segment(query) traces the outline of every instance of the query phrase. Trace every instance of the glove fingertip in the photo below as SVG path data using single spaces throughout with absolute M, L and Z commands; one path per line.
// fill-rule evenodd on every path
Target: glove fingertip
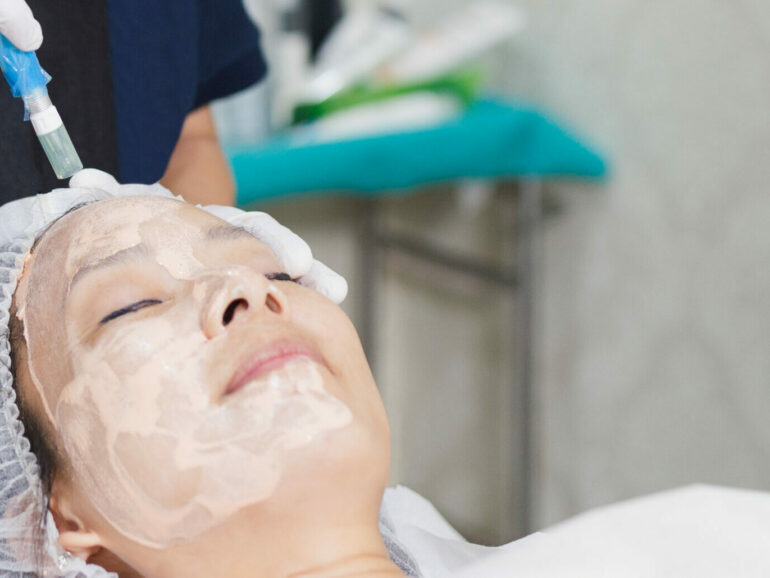
M 328 296 L 335 304 L 339 305 L 345 300 L 348 294 L 349 288 L 346 278 L 336 274 L 336 278 L 333 283 L 333 288 Z
M 27 41 L 30 47 L 25 50 L 32 51 L 37 51 L 42 45 L 43 41 L 43 37 L 42 28 L 39 22 L 35 19 L 32 33 Z
M 344 301 L 348 293 L 348 284 L 345 278 L 334 271 L 319 261 L 314 261 L 313 265 L 307 274 L 299 279 L 299 283 L 320 293 L 338 305 Z
M 20 50 L 25 52 L 38 50 L 41 47 L 43 39 L 42 28 L 39 22 L 33 16 L 31 11 L 25 3 L 21 16 L 17 22 L 18 26 L 14 27 L 10 30 L 4 32 L 5 36 Z
M 100 189 L 112 194 L 115 194 L 120 185 L 112 175 L 97 169 L 87 168 L 81 170 L 71 177 L 69 183 L 69 188 L 89 188 Z
M 18 43 L 14 43 L 18 49 L 24 52 L 30 52 L 37 51 L 42 45 L 42 31 L 40 34 L 36 35 L 31 38 L 26 38 Z
M 312 269 L 314 260 L 311 249 L 304 242 L 295 246 L 290 250 L 272 249 L 279 259 L 286 273 L 293 278 L 300 278 L 306 275 Z

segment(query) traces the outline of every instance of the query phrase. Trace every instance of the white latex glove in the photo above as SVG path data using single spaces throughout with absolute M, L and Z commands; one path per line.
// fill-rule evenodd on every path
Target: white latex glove
M 277 257 L 286 273 L 302 285 L 314 289 L 336 303 L 341 303 L 347 295 L 348 285 L 344 278 L 320 262 L 314 259 L 310 248 L 305 241 L 264 212 L 248 212 L 229 206 L 208 205 L 201 208 L 235 226 L 243 228 L 266 245 Z M 159 189 L 162 185 L 120 185 L 110 174 L 94 169 L 84 169 L 72 177 L 69 184 L 73 188 L 89 188 L 102 190 L 114 196 L 125 195 L 141 195 L 144 188 Z
M 18 48 L 23 51 L 35 51 L 41 46 L 43 39 L 42 29 L 39 23 L 34 17 L 30 8 L 24 0 L 0 0 L 0 33 Z

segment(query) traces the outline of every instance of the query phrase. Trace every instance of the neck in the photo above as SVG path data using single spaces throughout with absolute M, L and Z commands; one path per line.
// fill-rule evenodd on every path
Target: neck
M 268 499 L 243 509 L 225 522 L 193 540 L 164 551 L 159 555 L 149 551 L 125 552 L 145 567 L 139 569 L 146 578 L 206 578 L 212 576 L 226 576 L 230 578 L 355 578 L 403 578 L 403 572 L 391 561 L 379 529 L 379 513 L 388 473 L 387 460 L 359 440 L 371 435 L 364 431 L 358 435 L 346 434 L 343 439 L 346 445 L 329 444 L 322 464 L 318 464 L 312 447 L 305 456 L 300 449 L 293 454 L 297 469 L 284 472 L 285 480 Z
M 403 573 L 391 560 L 379 530 L 379 499 L 360 501 L 346 494 L 337 499 L 330 499 L 321 506 L 316 500 L 304 504 L 298 499 L 293 511 L 280 507 L 274 511 L 264 507 L 257 518 L 244 511 L 243 519 L 229 528 L 209 535 L 207 539 L 197 542 L 193 551 L 179 552 L 154 571 L 144 574 L 149 578 L 201 578 L 214 575 L 232 578 L 252 578 L 256 576 L 269 578 L 403 578 Z
M 404 578 L 404 573 L 387 557 L 380 554 L 367 554 L 363 553 L 346 558 L 335 560 L 326 564 L 291 574 L 286 578 L 347 578 L 351 577 L 374 578 Z
M 293 540 L 292 545 L 283 552 L 284 556 L 276 562 L 275 573 L 264 574 L 284 578 L 349 578 L 353 577 L 368 578 L 403 578 L 403 573 L 391 560 L 379 531 L 378 524 L 374 524 L 326 527 L 321 533 L 323 537 L 319 538 L 319 532 L 313 532 L 314 536 Z M 253 576 L 253 568 L 243 575 Z
M 292 531 L 290 540 L 284 539 L 272 549 L 254 548 L 254 544 L 259 544 L 259 538 L 252 536 L 252 545 L 250 549 L 239 548 L 241 556 L 218 557 L 216 574 L 230 578 L 252 578 L 256 576 L 271 578 L 403 578 L 403 573 L 391 560 L 376 523 L 348 525 L 335 524 L 331 522 L 322 527 L 310 526 Z M 186 577 L 199 575 L 188 569 L 183 573 Z M 200 572 L 200 576 L 211 576 L 210 569 Z
M 362 537 L 359 533 L 352 541 L 349 536 L 342 537 L 343 543 L 329 544 L 327 539 L 323 542 L 329 546 L 320 550 L 316 542 L 311 550 L 290 547 L 280 552 L 280 560 L 244 558 L 220 558 L 210 567 L 206 563 L 184 568 L 180 574 L 179 568 L 144 574 L 137 572 L 116 559 L 110 558 L 108 567 L 122 577 L 183 576 L 195 578 L 214 575 L 225 576 L 229 578 L 252 578 L 256 576 L 273 578 L 404 578 L 402 571 L 391 560 L 379 534 L 376 540 Z M 106 560 L 91 560 L 103 564 Z

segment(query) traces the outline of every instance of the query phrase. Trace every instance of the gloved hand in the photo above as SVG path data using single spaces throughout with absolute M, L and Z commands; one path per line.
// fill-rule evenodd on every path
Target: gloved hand
M 39 23 L 34 17 L 30 8 L 24 0 L 0 0 L 0 33 L 18 48 L 23 51 L 35 51 L 41 46 L 43 39 L 42 29 Z
M 235 226 L 245 229 L 271 249 L 281 263 L 286 273 L 303 285 L 319 292 L 337 304 L 341 303 L 347 295 L 348 285 L 344 278 L 320 262 L 314 259 L 310 247 L 299 237 L 267 214 L 262 212 L 247 212 L 233 207 L 210 205 L 201 208 Z M 71 178 L 69 184 L 71 188 L 88 188 L 102 190 L 112 195 L 140 195 L 149 189 L 157 190 L 162 185 L 120 185 L 110 174 L 94 169 L 84 169 Z

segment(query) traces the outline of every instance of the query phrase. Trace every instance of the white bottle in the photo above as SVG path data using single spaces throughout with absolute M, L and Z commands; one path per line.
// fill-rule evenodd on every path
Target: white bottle
M 271 65 L 274 89 L 273 110 L 273 127 L 280 129 L 291 124 L 294 109 L 301 99 L 308 79 L 311 50 L 309 38 L 302 26 L 301 18 L 303 14 L 301 0 L 273 0 L 278 13 L 279 25 L 275 40 L 275 48 Z
M 380 65 L 393 57 L 408 45 L 410 38 L 410 27 L 398 13 L 367 4 L 352 9 L 335 28 L 330 37 L 319 52 L 318 60 L 304 92 L 305 99 L 310 102 L 319 102 L 331 97 L 371 76 Z
M 508 3 L 498 0 L 472 1 L 432 29 L 422 34 L 404 51 L 387 63 L 380 71 L 377 77 L 389 83 L 398 84 L 417 82 L 433 79 L 452 71 L 472 60 L 502 42 L 511 38 L 525 26 L 525 19 L 522 12 Z

